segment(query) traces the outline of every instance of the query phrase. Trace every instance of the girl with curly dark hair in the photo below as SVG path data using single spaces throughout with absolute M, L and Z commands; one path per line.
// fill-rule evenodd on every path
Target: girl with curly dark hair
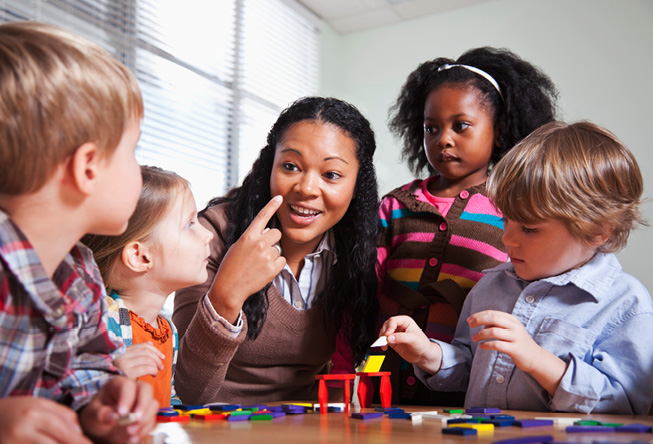
M 375 148 L 374 134 L 368 121 L 350 104 L 333 98 L 309 97 L 298 100 L 283 111 L 269 133 L 267 142 L 242 185 L 220 198 L 213 199 L 201 213 L 200 220 L 214 235 L 209 262 L 209 278 L 205 284 L 178 291 L 175 297 L 174 320 L 182 336 L 175 389 L 184 403 L 232 402 L 253 402 L 318 399 L 315 375 L 326 371 L 338 337 L 352 350 L 356 361 L 361 361 L 373 337 L 377 312 L 375 262 L 376 257 L 375 238 L 378 228 L 378 192 L 373 160 Z
M 502 218 L 486 196 L 485 183 L 492 166 L 519 141 L 540 126 L 554 119 L 556 91 L 550 79 L 537 68 L 508 50 L 484 47 L 469 50 L 456 60 L 440 58 L 423 63 L 409 75 L 395 105 L 391 108 L 389 127 L 394 134 L 403 140 L 403 156 L 417 177 L 425 168 L 430 177 L 416 180 L 394 190 L 384 197 L 380 207 L 381 229 L 378 240 L 379 295 L 381 320 L 396 314 L 410 314 L 430 338 L 451 342 L 462 304 L 470 290 L 482 276 L 482 271 L 508 259 L 501 241 L 503 230 Z M 423 404 L 456 405 L 462 402 L 462 396 L 427 391 L 413 374 L 412 366 L 402 365 L 399 356 L 391 352 L 383 369 L 393 371 L 393 402 Z

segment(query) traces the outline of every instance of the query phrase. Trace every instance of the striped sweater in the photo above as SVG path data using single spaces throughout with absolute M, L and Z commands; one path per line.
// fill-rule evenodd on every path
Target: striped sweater
M 455 198 L 444 218 L 426 195 L 427 180 L 414 181 L 390 192 L 383 198 L 380 208 L 381 228 L 377 239 L 380 313 L 380 324 L 391 315 L 404 314 L 412 316 L 430 338 L 451 342 L 463 301 L 470 290 L 483 275 L 483 271 L 506 261 L 508 257 L 501 241 L 503 230 L 502 217 L 486 196 L 484 184 L 465 189 Z M 393 352 L 382 370 L 392 370 L 394 402 L 437 403 L 451 405 L 458 402 L 458 398 L 452 399 L 443 394 L 429 393 L 413 375 L 412 366 L 406 364 Z

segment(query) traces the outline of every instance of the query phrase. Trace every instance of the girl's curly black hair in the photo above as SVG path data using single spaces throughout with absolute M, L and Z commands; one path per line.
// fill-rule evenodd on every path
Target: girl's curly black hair
M 555 119 L 557 94 L 555 86 L 548 76 L 539 69 L 508 50 L 488 47 L 481 47 L 467 51 L 455 61 L 447 58 L 439 58 L 423 63 L 409 75 L 396 102 L 389 110 L 389 128 L 396 137 L 403 139 L 402 157 L 417 177 L 426 167 L 430 175 L 437 173 L 428 162 L 424 148 L 424 111 L 426 99 L 431 91 L 444 84 L 461 84 L 475 87 L 480 93 L 484 103 L 493 113 L 497 142 L 494 148 L 491 163 L 495 163 L 518 142 L 538 127 Z M 439 70 L 444 64 L 464 64 L 483 70 L 492 76 L 499 85 L 503 95 L 503 99 L 489 81 L 469 70 L 461 67 Z
M 276 147 L 288 129 L 295 123 L 308 120 L 323 124 L 335 125 L 355 141 L 359 166 L 354 196 L 344 216 L 333 228 L 337 260 L 325 292 L 317 301 L 325 312 L 325 320 L 335 327 L 350 346 L 357 363 L 361 362 L 368 347 L 374 339 L 377 310 L 376 288 L 377 282 L 375 271 L 376 251 L 375 240 L 378 228 L 378 192 L 373 157 L 376 147 L 374 133 L 367 119 L 352 105 L 334 98 L 308 97 L 297 100 L 282 112 L 268 134 L 266 144 L 240 187 L 232 190 L 224 197 L 215 198 L 209 202 L 208 207 L 227 202 L 229 221 L 227 235 L 227 248 L 236 242 L 258 213 L 270 201 L 270 179 Z M 248 321 L 248 339 L 255 339 L 260 332 L 267 315 L 268 304 L 266 287 L 248 298 L 242 307 Z

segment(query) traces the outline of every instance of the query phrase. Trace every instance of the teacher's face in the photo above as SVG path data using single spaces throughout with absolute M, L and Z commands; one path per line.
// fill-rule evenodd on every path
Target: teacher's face
M 353 197 L 359 165 L 356 156 L 356 146 L 354 141 L 343 131 L 335 125 L 306 120 L 294 124 L 288 128 L 276 148 L 270 181 L 271 196 L 279 195 L 283 196 L 283 203 L 276 213 L 282 234 L 281 244 L 284 251 L 300 249 L 308 254 L 316 248 L 325 232 L 339 222 L 346 212 Z

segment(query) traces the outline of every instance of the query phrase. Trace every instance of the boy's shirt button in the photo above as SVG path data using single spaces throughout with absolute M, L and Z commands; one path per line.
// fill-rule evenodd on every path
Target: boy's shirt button
M 535 299 L 532 295 L 528 295 L 525 299 L 525 300 L 528 304 L 532 304 L 533 303 Z
M 495 379 L 496 379 L 496 382 L 500 384 L 504 382 L 504 376 L 500 374 L 498 375 L 497 375 Z

